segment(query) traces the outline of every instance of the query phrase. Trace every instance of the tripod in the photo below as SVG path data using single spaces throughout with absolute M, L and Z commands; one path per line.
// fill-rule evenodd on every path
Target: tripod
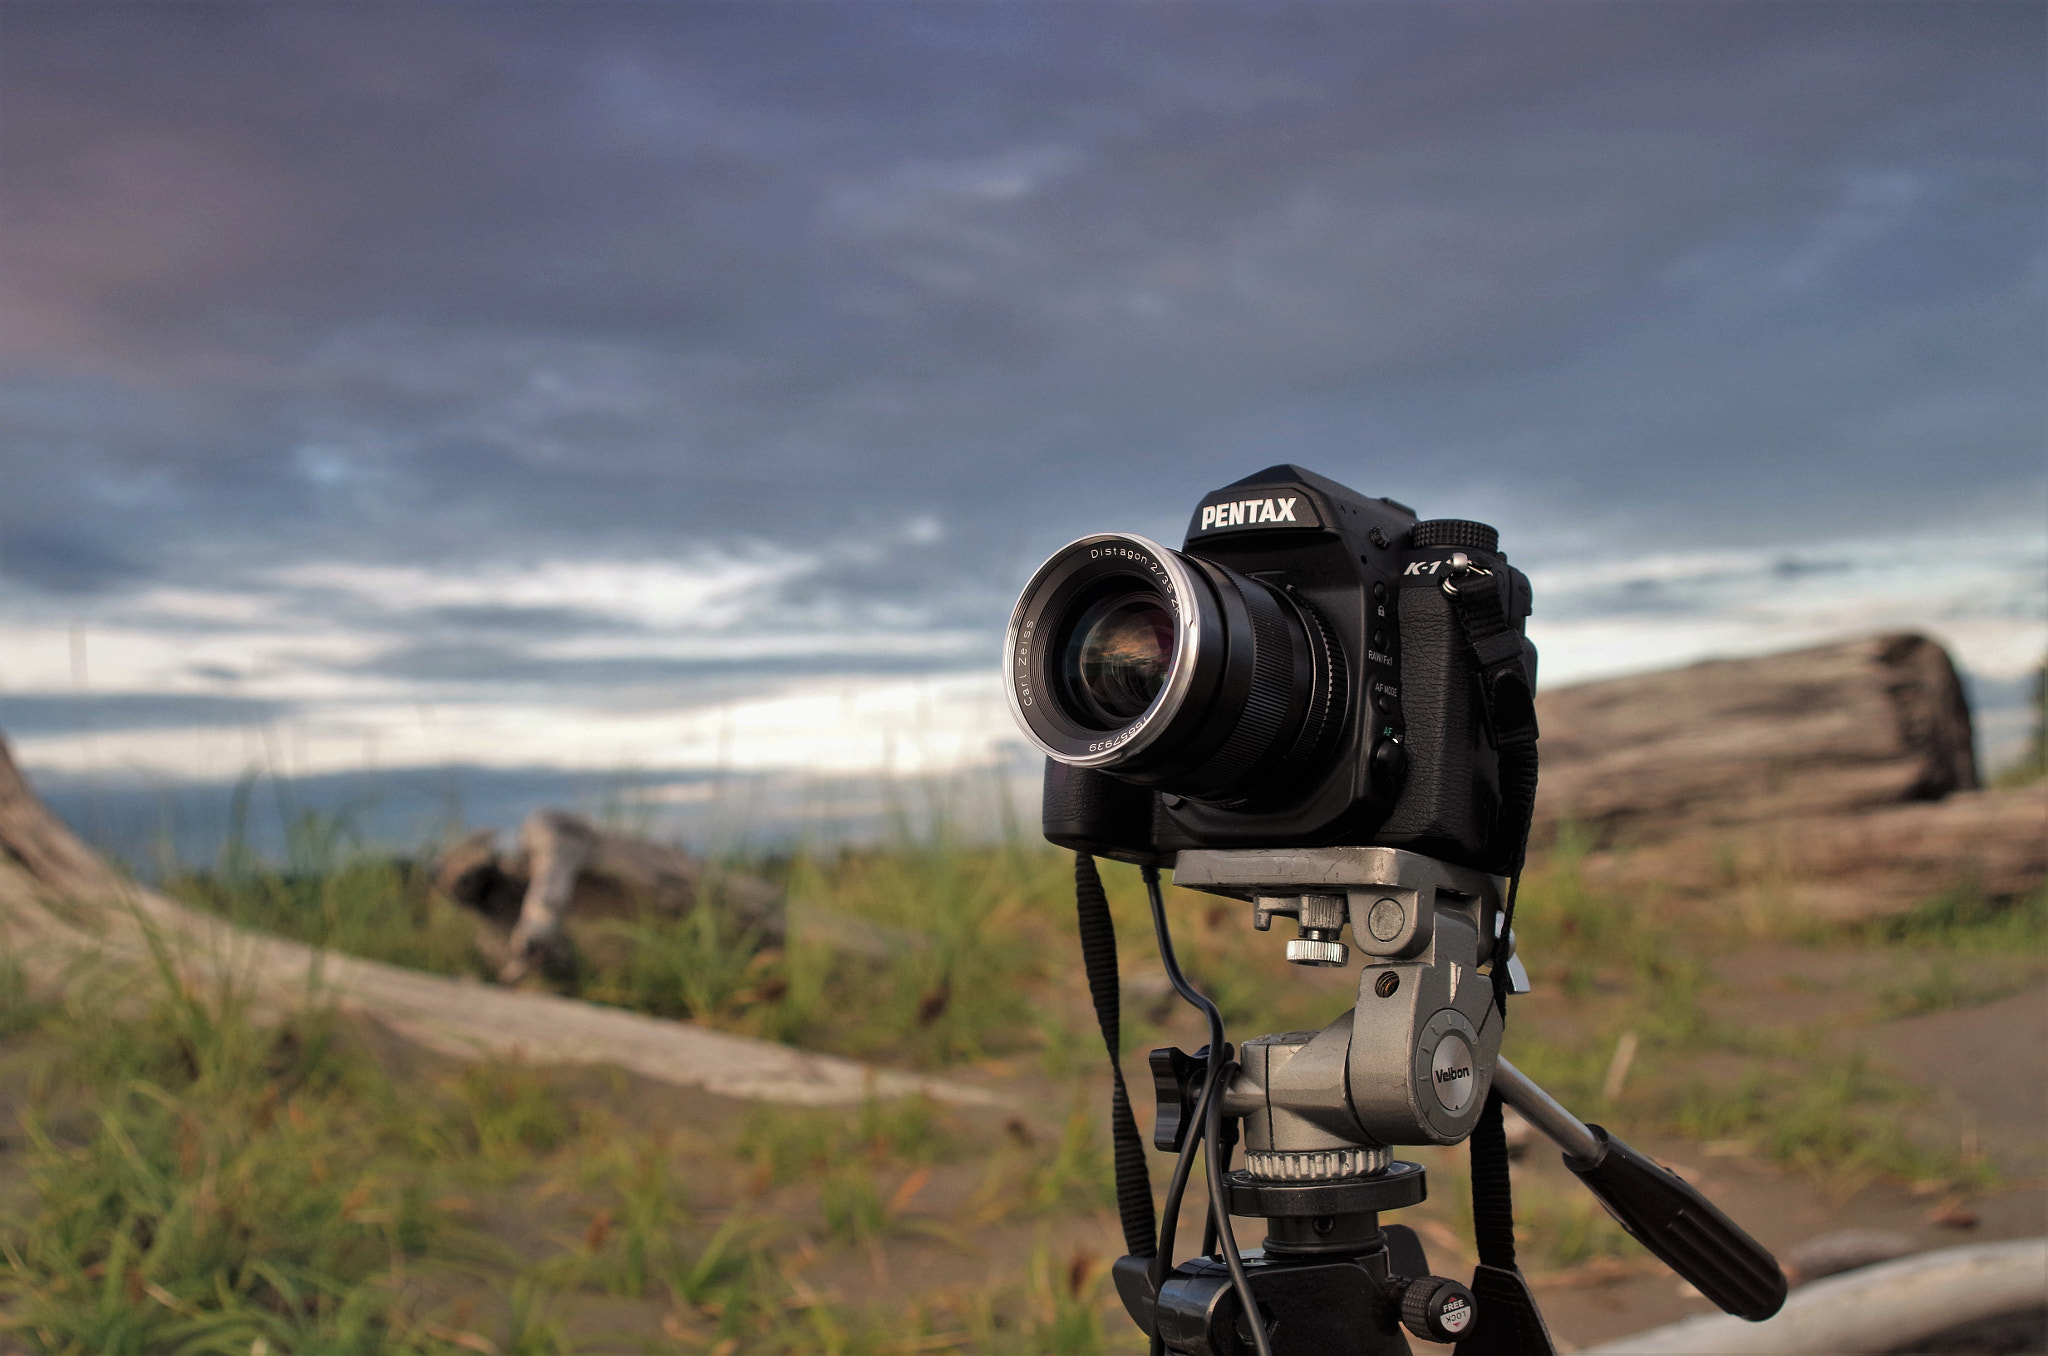
M 1159 1049 L 1150 1058 L 1158 1106 L 1153 1147 L 1179 1154 L 1157 1240 L 1149 1238 L 1150 1188 L 1144 1190 L 1141 1231 L 1129 1175 L 1136 1144 L 1118 1143 L 1119 1197 L 1131 1252 L 1112 1271 L 1122 1301 L 1155 1350 L 1202 1356 L 1391 1356 L 1411 1350 L 1402 1329 L 1428 1341 L 1457 1344 L 1459 1356 L 1550 1356 L 1551 1342 L 1515 1261 L 1501 1105 L 1510 1103 L 1565 1151 L 1565 1162 L 1631 1234 L 1728 1312 L 1759 1320 L 1777 1311 L 1787 1287 L 1774 1258 L 1691 1187 L 1600 1128 L 1584 1125 L 1500 1057 L 1504 993 L 1528 991 L 1502 913 L 1502 880 L 1409 851 L 1368 846 L 1309 849 L 1184 851 L 1176 859 L 1177 884 L 1251 901 L 1256 929 L 1286 915 L 1298 924 L 1287 958 L 1308 966 L 1346 963 L 1345 926 L 1365 959 L 1356 1006 L 1321 1030 L 1258 1036 L 1233 1057 L 1215 1008 L 1188 984 L 1175 961 L 1155 870 L 1145 871 L 1163 960 L 1176 989 L 1209 1018 L 1210 1044 L 1194 1055 Z M 1392 1158 L 1394 1144 L 1451 1144 L 1474 1139 L 1474 1204 L 1482 1260 L 1471 1287 L 1432 1274 L 1413 1230 L 1379 1223 L 1382 1213 L 1420 1203 L 1427 1194 L 1423 1167 Z M 1196 1150 L 1205 1152 L 1211 1209 L 1202 1257 L 1172 1263 L 1174 1223 Z M 1114 1026 L 1114 974 L 1106 1013 L 1098 946 L 1089 950 L 1090 979 L 1107 1037 Z M 1239 1253 L 1232 1216 L 1265 1220 L 1262 1247 Z M 1118 1073 L 1118 1134 L 1135 1140 Z M 1090 864 L 1081 875 L 1084 948 L 1088 938 Z M 1223 1171 L 1241 1125 L 1245 1167 Z

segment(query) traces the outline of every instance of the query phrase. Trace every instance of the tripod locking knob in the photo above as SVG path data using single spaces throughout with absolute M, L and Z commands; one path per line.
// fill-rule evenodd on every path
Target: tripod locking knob
M 1191 1056 L 1174 1046 L 1151 1050 L 1148 1061 L 1154 1082 L 1156 1108 L 1153 1141 L 1157 1151 L 1179 1154 L 1195 1124 L 1202 1089 L 1209 1076 L 1209 1047 L 1205 1044 Z M 1222 1142 L 1227 1146 L 1236 1144 L 1236 1121 L 1226 1118 Z M 1234 1049 L 1226 1042 L 1222 1060 L 1228 1064 Z
M 1475 1297 L 1466 1286 L 1447 1278 L 1426 1276 L 1408 1282 L 1401 1300 L 1401 1321 L 1411 1334 L 1424 1341 L 1440 1344 L 1453 1344 L 1470 1326 L 1476 1313 Z

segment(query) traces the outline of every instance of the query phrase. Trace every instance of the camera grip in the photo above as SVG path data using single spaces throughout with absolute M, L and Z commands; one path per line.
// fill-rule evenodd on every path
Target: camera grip
M 1150 791 L 1093 769 L 1076 768 L 1048 758 L 1043 782 L 1042 819 L 1044 835 L 1054 844 L 1084 853 L 1137 864 L 1163 864 L 1154 846 L 1153 821 L 1156 798 Z
M 1599 1198 L 1624 1229 L 1725 1312 L 1752 1321 L 1767 1319 L 1781 1308 L 1789 1286 L 1774 1256 L 1690 1185 L 1596 1124 L 1586 1127 L 1599 1141 L 1600 1153 L 1591 1160 L 1566 1153 L 1564 1163 Z

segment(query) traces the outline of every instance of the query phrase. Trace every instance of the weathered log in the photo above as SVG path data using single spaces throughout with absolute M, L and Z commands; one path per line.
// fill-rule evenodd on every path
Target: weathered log
M 2039 1351 L 2041 1313 L 2048 1296 L 2048 1239 L 2027 1238 L 1945 1249 L 1845 1272 L 1796 1290 L 1776 1317 L 1754 1324 L 1726 1315 L 1702 1316 L 1593 1347 L 1585 1356 L 1852 1356 L 1921 1351 Z M 1966 1345 L 1965 1334 L 1978 1338 Z
M 442 894 L 481 916 L 479 947 L 499 963 L 500 982 L 515 983 L 534 970 L 559 976 L 573 971 L 577 956 L 601 953 L 611 945 L 604 924 L 649 917 L 677 918 L 703 906 L 719 909 L 726 924 L 766 945 L 780 943 L 786 930 L 781 893 L 768 882 L 747 875 L 711 873 L 704 862 L 680 848 L 602 830 L 580 816 L 544 808 L 529 815 L 520 828 L 518 850 L 500 855 L 495 831 L 485 829 L 459 840 L 435 863 L 434 882 Z
M 4 741 L 0 739 L 0 938 L 14 954 L 31 963 L 49 959 L 52 975 L 80 954 L 141 961 L 160 946 L 187 975 L 233 979 L 272 1009 L 287 1009 L 317 997 L 346 1012 L 367 1016 L 423 1047 L 458 1058 L 517 1056 L 536 1062 L 611 1065 L 662 1082 L 740 1098 L 799 1104 L 856 1103 L 866 1098 L 922 1094 L 960 1105 L 1002 1105 L 1003 1098 L 970 1085 L 889 1071 L 768 1042 L 532 991 L 502 989 L 331 953 L 250 932 L 141 888 L 108 866 L 47 811 L 20 774 Z
M 1859 813 L 1908 803 L 1933 801 L 1978 785 L 1967 701 L 1951 661 L 1941 646 L 1918 634 L 1888 634 L 1751 659 L 1711 661 L 1662 672 L 1561 688 L 1539 697 L 1542 767 L 1537 842 L 1564 820 L 1583 827 L 1600 846 L 1650 843 L 1705 829 Z
M 2038 891 L 2048 877 L 2048 782 L 2029 786 L 1958 793 L 1938 802 L 1889 805 L 1858 814 L 1791 816 L 1770 824 L 1705 827 L 1639 848 L 1597 851 L 1583 865 L 1589 881 L 1608 891 L 1732 902 L 1747 910 L 1773 911 L 1838 920 L 1893 916 L 1957 892 L 1989 902 L 2017 900 Z

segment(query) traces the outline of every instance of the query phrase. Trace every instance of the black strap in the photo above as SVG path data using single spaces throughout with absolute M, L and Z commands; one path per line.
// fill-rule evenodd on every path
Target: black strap
M 1480 1118 L 1470 1137 L 1475 1242 L 1481 1264 L 1508 1270 L 1516 1269 L 1511 1183 L 1501 1098 L 1497 1090 L 1490 1090 Z
M 1487 730 L 1499 756 L 1501 803 L 1494 844 L 1505 855 L 1507 874 L 1518 873 L 1523 863 L 1536 792 L 1536 749 L 1538 730 L 1531 675 L 1524 662 L 1523 636 L 1508 615 L 1500 562 L 1482 554 L 1478 569 L 1462 578 L 1445 581 L 1456 615 L 1479 670 L 1481 696 Z
M 1524 662 L 1523 637 L 1508 615 L 1501 561 L 1483 552 L 1475 556 L 1480 569 L 1444 585 L 1479 670 L 1479 687 L 1486 727 L 1497 754 L 1500 801 L 1494 836 L 1495 853 L 1510 879 L 1503 915 L 1502 937 L 1510 934 L 1533 818 L 1539 776 L 1538 735 L 1532 677 Z M 1506 964 L 1496 964 L 1492 976 L 1497 1003 L 1504 1019 L 1510 982 Z
M 1509 620 L 1500 575 L 1484 573 L 1445 585 L 1480 672 L 1480 691 L 1486 726 L 1497 754 L 1501 799 L 1495 834 L 1496 851 L 1510 878 L 1499 934 L 1511 937 L 1521 872 L 1525 864 L 1538 782 L 1538 729 L 1531 676 L 1524 663 L 1522 634 Z M 1475 1240 L 1480 1258 L 1473 1285 L 1480 1320 L 1458 1347 L 1457 1356 L 1549 1356 L 1553 1349 L 1547 1330 L 1516 1264 L 1511 1177 L 1500 1094 L 1491 1089 L 1469 1144 Z M 1491 966 L 1494 998 L 1504 1023 L 1512 980 L 1505 960 Z M 1500 563 L 1482 555 L 1482 568 Z
M 1475 1323 L 1456 1346 L 1455 1356 L 1554 1356 L 1554 1347 L 1541 1315 L 1516 1262 L 1510 1170 L 1500 1093 L 1491 1089 L 1470 1141 L 1475 1240 L 1479 1257 L 1472 1285 L 1475 1301 Z
M 1117 1202 L 1127 1250 L 1133 1256 L 1151 1258 L 1157 1250 L 1155 1213 L 1143 1145 L 1133 1114 L 1120 1061 L 1120 989 L 1114 923 L 1093 857 L 1077 853 L 1075 860 L 1077 913 L 1084 965 L 1093 1003 L 1112 1068 L 1113 1084 L 1111 1119 Z

